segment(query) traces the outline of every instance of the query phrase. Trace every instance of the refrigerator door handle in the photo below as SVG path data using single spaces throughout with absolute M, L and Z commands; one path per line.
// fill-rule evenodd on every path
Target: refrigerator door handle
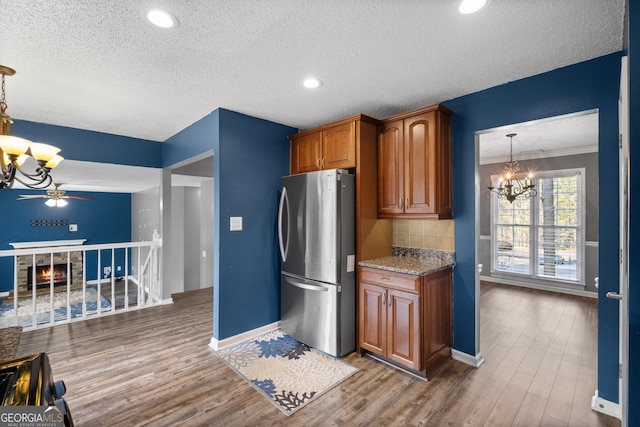
M 289 229 L 287 232 L 286 245 L 284 244 L 283 239 L 283 229 L 282 231 L 283 224 L 282 220 L 284 207 L 286 202 L 287 214 L 287 227 L 289 227 L 290 220 L 289 215 L 289 206 L 287 194 L 286 187 L 283 187 L 281 196 L 280 201 L 278 215 L 278 232 L 279 246 L 281 257 L 283 262 L 286 261 L 288 252 L 289 244 Z
M 328 292 L 330 288 L 320 285 L 315 285 L 304 283 L 297 281 L 294 280 L 288 277 L 285 277 L 285 281 L 292 286 L 307 290 L 315 291 L 320 292 Z

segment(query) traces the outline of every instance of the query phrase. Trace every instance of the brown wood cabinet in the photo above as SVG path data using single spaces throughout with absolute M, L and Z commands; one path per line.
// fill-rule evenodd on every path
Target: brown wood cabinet
M 427 376 L 431 375 L 450 357 L 452 340 L 451 268 L 425 276 L 417 276 L 364 267 L 359 267 L 359 327 L 358 336 L 359 348 L 377 354 L 392 362 Z
M 291 162 L 290 166 L 291 174 L 302 173 L 326 169 L 347 169 L 356 167 L 356 120 L 352 119 L 344 123 L 332 124 L 325 127 L 315 129 L 290 136 L 291 146 Z
M 378 120 L 362 114 L 358 114 L 290 136 L 290 173 L 294 174 L 334 168 L 349 169 L 355 172 L 356 180 L 356 260 L 369 259 L 390 255 L 392 242 L 392 221 L 379 220 L 377 210 L 377 138 Z
M 442 105 L 435 105 L 394 116 L 381 121 L 378 134 L 378 218 L 405 218 L 444 219 L 451 218 L 452 209 L 451 200 L 451 111 Z

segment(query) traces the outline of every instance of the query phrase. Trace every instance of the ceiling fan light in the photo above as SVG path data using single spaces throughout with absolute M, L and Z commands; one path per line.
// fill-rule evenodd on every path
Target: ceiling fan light
M 52 199 L 48 199 L 44 204 L 50 207 L 55 207 L 56 205 L 56 200 Z
M 30 150 L 31 154 L 35 159 L 39 161 L 43 161 L 47 162 L 54 158 L 60 150 L 60 148 L 46 144 L 40 143 L 35 143 L 35 142 L 31 144 Z
M 48 161 L 45 165 L 46 168 L 51 169 L 55 168 L 64 158 L 63 157 L 59 155 L 56 155 Z
M 63 207 L 67 205 L 69 203 L 65 200 L 63 199 L 59 199 L 57 200 L 56 201 L 56 206 L 59 207 Z
M 24 154 L 28 151 L 32 144 L 29 140 L 22 138 L 10 135 L 0 135 L 0 147 L 5 154 L 19 156 Z

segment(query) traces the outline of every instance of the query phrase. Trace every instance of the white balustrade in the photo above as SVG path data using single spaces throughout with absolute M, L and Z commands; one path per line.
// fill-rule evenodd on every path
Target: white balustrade
M 35 247 L 0 251 L 0 260 L 13 257 L 13 290 L 4 296 L 0 296 L 0 327 L 22 326 L 27 330 L 50 326 L 57 324 L 156 305 L 161 302 L 161 278 L 159 273 L 158 252 L 163 243 L 158 234 L 154 232 L 153 241 L 86 245 L 64 242 L 59 246 Z M 80 279 L 72 277 L 71 252 L 82 254 L 82 274 Z M 61 283 L 57 283 L 54 267 L 54 253 L 58 259 L 66 258 L 66 270 Z M 48 286 L 39 287 L 37 281 L 37 270 L 49 266 Z M 18 272 L 28 268 L 32 278 L 25 280 L 24 272 L 20 278 Z M 135 302 L 130 300 L 130 287 L 135 288 Z M 4 269 L 9 263 L 3 262 Z M 118 293 L 118 287 L 124 288 Z M 42 262 L 48 257 L 48 262 Z

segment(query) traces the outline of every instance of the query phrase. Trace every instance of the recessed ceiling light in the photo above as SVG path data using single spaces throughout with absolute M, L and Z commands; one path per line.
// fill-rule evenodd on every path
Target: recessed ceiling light
M 320 86 L 321 86 L 322 82 L 319 80 L 315 78 L 308 78 L 303 81 L 303 86 L 310 89 L 316 88 Z
M 160 9 L 156 8 L 152 8 L 147 10 L 146 16 L 149 21 L 153 24 L 161 28 L 171 28 L 178 25 L 178 20 L 174 15 L 167 11 Z
M 462 14 L 470 14 L 478 11 L 488 5 L 489 0 L 462 0 L 459 7 L 459 12 Z

